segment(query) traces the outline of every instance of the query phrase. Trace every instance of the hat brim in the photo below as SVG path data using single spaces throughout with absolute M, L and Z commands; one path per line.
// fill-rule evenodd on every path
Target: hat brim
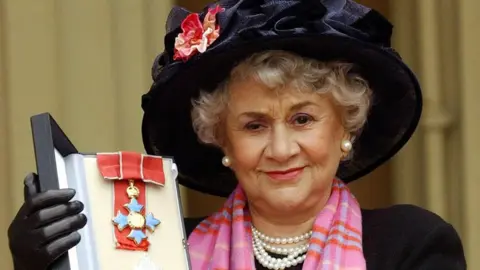
M 336 35 L 297 35 L 260 38 L 244 42 L 231 42 L 234 46 L 213 49 L 195 56 L 187 62 L 177 64 L 177 69 L 169 79 L 154 85 L 157 89 L 153 91 L 145 111 L 142 127 L 144 145 L 147 153 L 164 156 L 170 156 L 174 158 L 179 170 L 178 180 L 180 184 L 198 191 L 216 196 L 227 197 L 233 190 L 237 184 L 234 173 L 229 169 L 224 167 L 221 162 L 223 155 L 220 149 L 201 143 L 193 131 L 191 117 L 192 99 L 198 97 L 199 91 L 214 89 L 217 84 L 228 76 L 231 70 L 238 62 L 254 53 L 267 50 L 286 50 L 303 56 L 325 61 L 337 60 L 355 63 L 359 74 L 367 80 L 373 91 L 373 102 L 367 121 L 360 135 L 354 144 L 354 155 L 349 161 L 340 163 L 337 173 L 337 177 L 348 183 L 366 175 L 395 155 L 405 144 L 413 134 L 418 124 L 422 109 L 422 97 L 420 87 L 414 74 L 397 55 L 388 48 L 383 48 L 348 37 Z

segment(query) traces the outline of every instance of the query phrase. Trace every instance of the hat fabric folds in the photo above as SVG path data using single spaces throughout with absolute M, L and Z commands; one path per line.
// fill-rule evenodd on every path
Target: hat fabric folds
M 168 18 L 164 52 L 157 57 L 152 68 L 153 84 L 149 92 L 142 97 L 142 106 L 144 113 L 142 128 L 144 145 L 148 154 L 172 156 L 178 166 L 180 184 L 204 193 L 226 197 L 233 191 L 237 183 L 233 172 L 221 164 L 223 155 L 220 149 L 200 142 L 193 130 L 191 118 L 192 99 L 198 97 L 200 90 L 211 91 L 228 76 L 232 68 L 242 60 L 254 53 L 266 50 L 283 50 L 324 61 L 337 60 L 355 63 L 356 71 L 367 80 L 373 91 L 373 103 L 367 122 L 353 146 L 354 155 L 349 161 L 340 163 L 337 176 L 347 183 L 366 175 L 396 154 L 410 138 L 419 122 L 422 106 L 421 90 L 416 77 L 391 47 L 392 25 L 378 12 L 349 0 L 222 0 L 209 5 L 198 15 L 177 7 L 172 10 Z M 177 59 L 174 40 L 182 33 L 182 21 L 189 16 L 198 16 L 199 21 L 209 21 L 212 12 L 217 6 L 221 8 L 215 16 L 218 35 L 199 51 L 183 59 Z

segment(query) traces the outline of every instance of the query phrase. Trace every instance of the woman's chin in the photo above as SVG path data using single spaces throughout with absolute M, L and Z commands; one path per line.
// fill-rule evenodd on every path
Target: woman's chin
M 287 211 L 298 209 L 302 207 L 305 203 L 307 199 L 307 194 L 303 191 L 297 187 L 286 187 L 275 190 L 273 190 L 265 194 L 265 199 L 269 201 L 268 204 L 277 209 L 281 211 Z

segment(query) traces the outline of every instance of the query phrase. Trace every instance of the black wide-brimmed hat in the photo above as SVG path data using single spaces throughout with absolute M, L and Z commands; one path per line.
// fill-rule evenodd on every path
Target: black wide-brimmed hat
M 172 10 L 168 18 L 164 52 L 157 57 L 152 69 L 153 84 L 149 92 L 143 96 L 142 107 L 145 112 L 142 127 L 144 145 L 147 153 L 173 157 L 178 167 L 180 184 L 198 191 L 224 197 L 229 195 L 238 183 L 231 169 L 222 166 L 223 153 L 220 149 L 201 143 L 194 132 L 191 119 L 192 99 L 198 97 L 200 91 L 212 90 L 229 75 L 232 68 L 242 60 L 254 53 L 266 50 L 283 50 L 324 61 L 337 60 L 354 63 L 359 74 L 367 80 L 373 91 L 373 103 L 366 124 L 353 146 L 353 156 L 349 161 L 340 163 L 337 176 L 347 183 L 364 176 L 392 157 L 408 141 L 418 124 L 422 107 L 421 91 L 416 77 L 391 47 L 392 25 L 376 11 L 349 0 L 222 0 L 207 6 L 199 15 L 177 7 Z

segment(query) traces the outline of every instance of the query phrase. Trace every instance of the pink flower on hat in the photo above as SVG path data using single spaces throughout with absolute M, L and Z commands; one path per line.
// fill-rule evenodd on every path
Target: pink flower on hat
M 206 51 L 207 47 L 213 43 L 219 36 L 220 27 L 216 23 L 216 14 L 225 10 L 225 9 L 218 6 L 209 9 L 202 24 L 198 13 L 193 13 L 187 16 L 181 24 L 181 28 L 183 32 L 179 34 L 175 40 L 175 46 L 174 44 L 175 53 L 173 57 L 174 61 L 180 59 L 185 61 L 198 52 L 202 53 Z

